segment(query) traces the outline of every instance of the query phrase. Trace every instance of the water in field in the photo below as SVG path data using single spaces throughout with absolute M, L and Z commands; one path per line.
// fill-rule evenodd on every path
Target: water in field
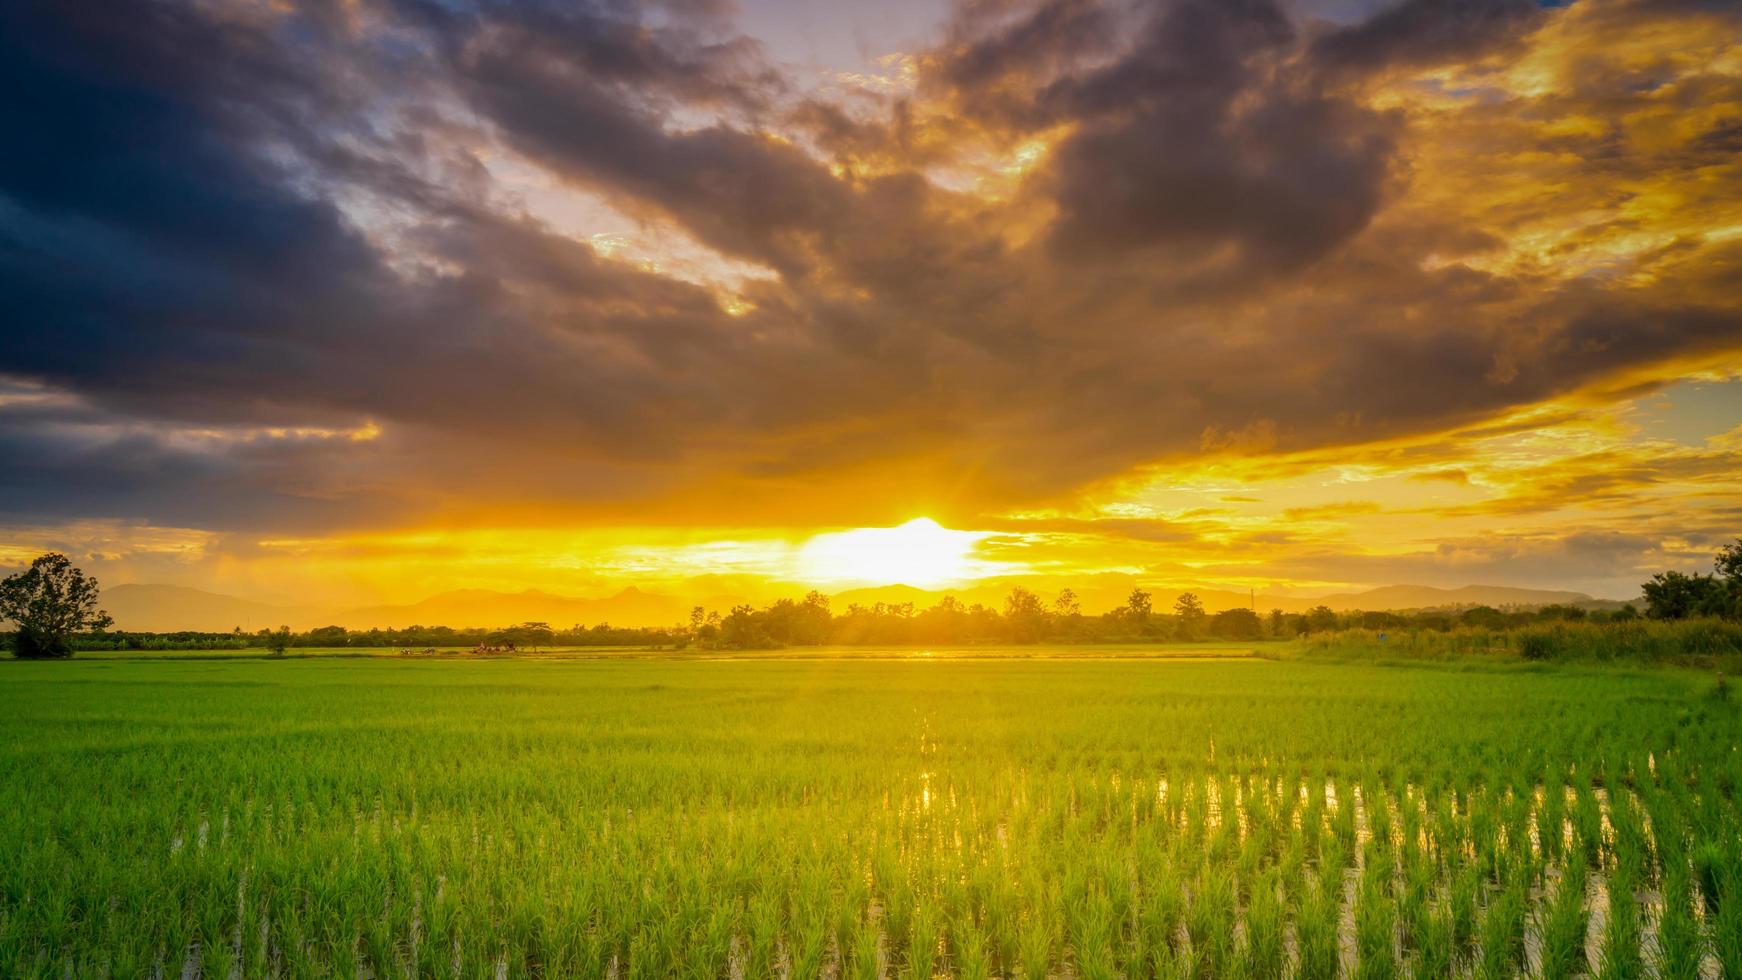
M 0 822 L 0 973 L 24 976 L 375 976 L 1080 977 L 1733 975 L 1742 965 L 1742 845 L 1736 808 L 1738 713 L 1691 674 L 1377 668 L 1356 665 L 1078 662 L 233 663 L 7 664 L 0 678 L 0 803 L 13 818 Z

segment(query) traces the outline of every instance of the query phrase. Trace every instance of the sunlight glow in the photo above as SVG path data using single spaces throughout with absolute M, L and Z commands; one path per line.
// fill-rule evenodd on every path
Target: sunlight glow
M 855 582 L 933 587 L 953 583 L 978 576 L 982 563 L 972 557 L 975 546 L 987 533 L 946 529 L 930 518 L 919 518 L 889 528 L 863 528 L 817 535 L 804 544 L 797 555 L 800 580 L 832 583 Z

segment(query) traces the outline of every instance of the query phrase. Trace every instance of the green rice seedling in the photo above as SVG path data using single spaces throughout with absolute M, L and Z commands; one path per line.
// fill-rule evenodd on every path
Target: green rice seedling
M 1046 977 L 1054 966 L 1055 931 L 1043 917 L 1037 917 L 1027 922 L 1020 933 L 1019 948 L 1020 975 L 1029 980 Z
M 776 968 L 777 945 L 779 941 L 783 915 L 779 896 L 770 889 L 757 893 L 752 899 L 748 910 L 749 946 L 747 961 L 749 969 L 755 974 L 761 976 L 773 975 Z
M 1351 866 L 1351 855 L 1339 837 L 1333 836 L 1325 840 L 1323 853 L 1318 870 L 1320 884 L 1340 894 L 1342 885 L 1344 871 Z
M 829 932 L 821 909 L 805 909 L 793 925 L 789 946 L 792 975 L 800 977 L 813 977 L 821 973 L 828 950 Z
M 690 960 L 694 965 L 694 972 L 715 976 L 723 975 L 729 972 L 732 939 L 736 924 L 733 910 L 727 906 L 706 911 L 700 926 L 688 941 L 691 952 Z M 552 958 L 556 963 L 564 962 L 567 958 L 560 955 Z
M 1601 980 L 1641 980 L 1646 974 L 1643 952 L 1643 932 L 1640 909 L 1636 894 L 1638 885 L 1635 872 L 1619 865 L 1608 881 L 1608 911 L 1601 938 L 1600 957 L 1597 975 Z
M 1076 972 L 1081 976 L 1098 980 L 1109 980 L 1117 974 L 1117 964 L 1114 949 L 1117 921 L 1112 902 L 1104 892 L 1097 889 L 1090 892 L 1073 905 L 1070 911 L 1071 944 Z
M 1533 795 L 1528 789 L 1519 792 L 1515 787 L 1509 797 L 1501 801 L 1501 829 L 1504 834 L 1506 846 L 1496 842 L 1495 856 L 1496 880 L 1528 880 L 1537 875 L 1539 856 L 1530 845 L 1534 804 Z
M 1138 939 L 1144 960 L 1150 963 L 1174 959 L 1178 952 L 1177 936 L 1185 914 L 1185 898 L 1182 883 L 1175 868 L 1170 864 L 1159 870 L 1151 883 L 1138 916 Z
M 1385 980 L 1398 976 L 1400 971 L 1395 950 L 1397 927 L 1397 906 L 1391 892 L 1391 871 L 1388 867 L 1370 863 L 1361 881 L 1355 911 L 1356 964 L 1355 977 L 1359 980 Z
M 1737 980 L 1742 977 L 1742 843 L 1733 839 L 1722 848 L 1723 856 L 1718 865 L 1715 876 L 1715 907 L 1709 918 L 1711 942 L 1724 980 Z
M 849 960 L 843 973 L 857 980 L 878 980 L 885 968 L 880 929 L 875 921 L 866 919 L 855 932 Z
M 1232 957 L 1236 920 L 1234 886 L 1231 876 L 1227 871 L 1206 865 L 1198 874 L 1186 919 L 1192 959 L 1192 976 L 1202 978 L 1222 976 L 1229 967 Z
M 954 975 L 959 980 L 988 980 L 993 974 L 992 960 L 987 940 L 978 928 L 967 924 L 953 933 Z
M 1545 980 L 1564 980 L 1586 972 L 1588 967 L 1585 942 L 1589 923 L 1589 916 L 1585 906 L 1586 866 L 1581 855 L 1571 855 L 1552 894 L 1540 911 L 1538 924 L 1541 946 L 1540 976 Z
M 1456 973 L 1457 960 L 1452 915 L 1449 905 L 1441 904 L 1433 907 L 1418 928 L 1416 942 L 1417 951 L 1411 974 L 1422 980 L 1434 980 L 1453 977 Z
M 1401 940 L 1405 951 L 1414 949 L 1419 942 L 1420 935 L 1427 931 L 1433 911 L 1431 900 L 1439 878 L 1439 869 L 1427 852 L 1412 847 L 1408 852 L 1401 887 L 1398 896 L 1398 917 Z
M 1392 855 L 1397 833 L 1390 807 L 1390 799 L 1383 786 L 1372 776 L 1362 787 L 1362 799 L 1368 827 L 1367 851 L 1370 857 L 1386 858 Z
M 1575 843 L 1588 866 L 1594 869 L 1601 866 L 1603 844 L 1602 811 L 1600 801 L 1587 773 L 1579 782 L 1577 798 L 1571 813 Z
M 1486 980 L 1500 980 L 1518 975 L 1525 965 L 1525 940 L 1527 905 L 1524 887 L 1520 881 L 1508 884 L 1492 895 L 1483 916 L 1480 937 L 1480 958 L 1476 965 L 1476 975 Z
M 1263 875 L 1261 870 L 1269 861 L 1268 849 L 1256 836 L 1249 836 L 1245 845 L 1241 847 L 1233 868 L 1233 879 L 1237 900 L 1241 905 L 1250 900 L 1250 891 Z
M 1662 764 L 1663 773 L 1659 784 L 1641 783 L 1641 800 L 1648 816 L 1660 880 L 1667 879 L 1673 870 L 1680 873 L 1683 884 L 1690 884 L 1687 870 L 1691 861 L 1687 812 L 1690 808 L 1669 772 L 1672 756 L 1666 755 Z
M 1011 877 L 992 867 L 997 876 L 984 895 L 984 924 L 991 955 L 997 963 L 1005 964 L 1007 968 L 1017 962 L 1017 949 L 1019 930 L 1020 899 Z
M 1562 772 L 1552 767 L 1539 793 L 1540 799 L 1535 812 L 1535 834 L 1543 855 L 1551 860 L 1561 857 L 1566 813 L 1565 789 Z
M 1303 784 L 1306 795 L 1306 799 L 1300 810 L 1299 821 L 1304 854 L 1309 861 L 1320 857 L 1322 843 L 1326 830 L 1324 825 L 1326 808 L 1324 791 L 1325 777 L 1324 772 L 1314 772 L 1307 775 Z
M 1716 912 L 1721 904 L 1722 882 L 1730 856 L 1726 848 L 1715 840 L 1703 840 L 1691 847 L 1691 857 L 1693 880 L 1698 887 L 1697 896 L 1708 914 Z
M 1390 778 L 1391 785 L 1401 785 L 1405 787 L 1404 795 L 1396 797 L 1398 805 L 1398 840 L 1401 853 L 1406 864 L 1414 854 L 1424 847 L 1423 839 L 1425 835 L 1422 798 L 1410 789 L 1406 777 L 1398 773 Z
M 1477 935 L 1479 896 L 1482 885 L 1481 869 L 1473 863 L 1459 869 L 1453 877 L 1447 889 L 1446 906 L 1451 929 L 1451 940 L 1456 951 L 1461 954 L 1469 949 Z
M 1618 871 L 1624 871 L 1636 885 L 1644 883 L 1649 877 L 1653 860 L 1642 815 L 1631 791 L 1621 787 L 1610 794 L 1609 819 L 1612 831 L 1614 865 Z
M 1240 972 L 1242 976 L 1258 978 L 1279 978 L 1283 975 L 1286 962 L 1284 927 L 1284 906 L 1279 893 L 1281 886 L 1275 873 L 1262 876 L 1253 887 L 1245 911 L 1245 941 Z
M 901 974 L 912 980 L 928 980 L 935 975 L 940 934 L 933 907 L 928 903 L 921 903 L 915 910 L 910 923 L 911 932 L 906 947 L 906 960 Z
M 1303 893 L 1296 918 L 1296 938 L 1298 953 L 1297 975 L 1303 980 L 1333 980 L 1339 973 L 1339 959 L 1338 931 L 1341 903 L 1341 877 L 1333 886 L 1320 879 L 1308 884 Z
M 1353 785 L 1338 780 L 1335 787 L 1337 795 L 1336 804 L 1330 815 L 1330 830 L 1344 853 L 1352 852 L 1357 844 L 1357 825 Z
M 1667 978 L 1694 978 L 1698 976 L 1704 949 L 1698 921 L 1693 912 L 1693 895 L 1688 871 L 1678 863 L 1665 868 L 1662 877 L 1662 909 L 1658 919 L 1657 942 L 1657 959 L 1658 975 Z

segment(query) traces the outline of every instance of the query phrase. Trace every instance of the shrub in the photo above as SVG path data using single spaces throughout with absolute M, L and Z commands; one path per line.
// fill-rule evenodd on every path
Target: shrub
M 1528 629 L 1520 631 L 1517 637 L 1517 648 L 1520 655 L 1527 660 L 1544 660 L 1558 657 L 1562 652 L 1562 639 L 1559 630 L 1548 628 Z

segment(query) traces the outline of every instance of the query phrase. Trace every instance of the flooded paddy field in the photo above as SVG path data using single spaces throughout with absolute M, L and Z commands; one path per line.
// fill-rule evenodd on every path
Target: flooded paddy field
M 937 659 L 759 661 L 315 659 L 0 663 L 0 976 L 927 977 L 1742 976 L 1742 819 L 1737 810 L 1742 713 L 1704 674 L 1671 671 L 1411 667 L 1254 660 L 961 660 Z

